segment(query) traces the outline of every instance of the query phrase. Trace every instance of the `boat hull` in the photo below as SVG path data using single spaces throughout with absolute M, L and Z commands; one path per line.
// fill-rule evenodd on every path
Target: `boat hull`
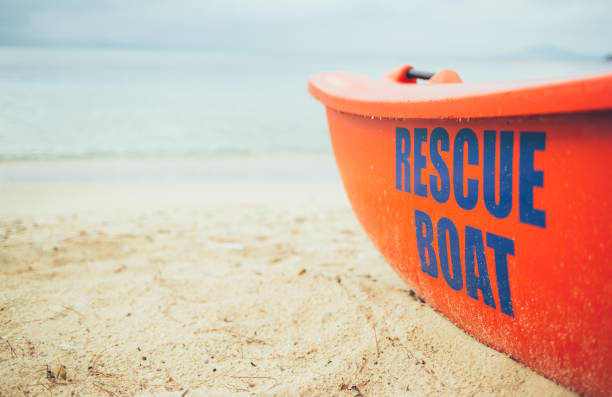
M 612 209 L 610 205 L 612 190 L 612 112 L 608 111 L 468 119 L 382 118 L 348 114 L 326 107 L 333 150 L 347 195 L 360 222 L 376 246 L 398 274 L 429 304 L 481 341 L 511 356 L 546 376 L 578 391 L 594 395 L 604 395 L 612 389 L 612 300 L 612 264 Z

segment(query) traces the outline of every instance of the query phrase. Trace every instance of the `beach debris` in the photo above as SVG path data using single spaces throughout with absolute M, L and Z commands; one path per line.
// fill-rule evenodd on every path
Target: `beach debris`
M 242 251 L 246 248 L 245 247 L 242 243 L 238 242 L 240 241 L 219 238 L 212 236 L 209 239 L 209 240 L 218 244 L 222 247 L 229 250 L 236 251 Z
M 372 320 L 371 323 L 374 335 L 377 357 L 380 357 L 380 352 L 379 345 L 378 341 L 377 334 L 374 322 Z
M 35 357 L 36 349 L 36 348 L 32 342 L 28 339 L 24 337 L 25 338 L 23 338 L 27 346 L 27 347 L 30 357 Z
M 63 365 L 55 365 L 49 370 L 47 365 L 47 373 L 46 375 L 48 379 L 55 380 L 59 379 L 66 380 L 67 374 L 67 370 L 65 366 Z
M 127 268 L 128 267 L 124 264 L 120 264 L 119 267 L 115 268 L 113 271 L 113 273 L 119 273 L 125 271 Z
M 59 348 L 66 351 L 75 351 L 75 348 L 71 345 L 68 343 L 63 343 L 59 345 Z
M 17 356 L 15 350 L 8 340 L 9 336 L 0 336 L 0 339 L 5 340 L 5 341 L 9 347 L 12 355 L 16 358 Z
M 425 300 L 419 296 L 411 289 L 408 290 L 407 291 L 410 296 L 411 297 L 416 301 L 418 301 L 422 303 L 425 303 Z M 402 290 L 402 291 L 406 291 L 407 290 Z
M 298 275 L 299 276 L 300 276 L 306 273 L 306 269 L 304 268 L 303 268 L 299 270 Z
M 366 357 L 362 357 L 362 363 L 359 370 L 359 373 L 361 373 L 365 367 L 367 362 L 367 358 Z
M 246 343 L 249 344 L 254 343 L 262 345 L 267 345 L 267 341 L 266 343 L 264 340 L 252 338 L 246 338 Z

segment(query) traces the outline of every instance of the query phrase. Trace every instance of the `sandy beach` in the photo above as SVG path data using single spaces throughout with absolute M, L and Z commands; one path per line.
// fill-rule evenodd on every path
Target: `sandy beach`
M 95 183 L 4 183 L 0 191 L 0 395 L 98 395 L 213 396 L 221 395 L 456 396 L 517 395 L 526 396 L 565 396 L 574 394 L 508 357 L 479 343 L 432 309 L 395 275 L 367 238 L 353 214 L 337 176 L 298 178 L 283 175 L 267 179 L 263 165 L 259 177 L 174 181 L 118 181 L 102 179 Z M 24 169 L 52 170 L 42 163 L 5 166 L 1 171 L 25 178 Z M 48 378 L 57 366 L 65 365 L 66 377 Z M 320 166 L 322 159 L 315 159 L 305 168 Z M 326 156 L 323 163 L 332 164 L 331 154 Z

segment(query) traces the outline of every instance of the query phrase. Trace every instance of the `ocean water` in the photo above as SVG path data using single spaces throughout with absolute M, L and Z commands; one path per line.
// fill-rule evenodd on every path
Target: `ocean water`
M 307 78 L 312 73 L 325 70 L 347 70 L 377 77 L 405 63 L 410 63 L 422 70 L 455 69 L 467 81 L 501 80 L 566 75 L 608 69 L 609 65 L 598 59 L 540 60 L 529 59 L 465 60 L 458 62 L 441 58 L 411 57 L 409 53 L 388 55 L 356 54 L 347 55 L 267 54 L 238 54 L 195 51 L 177 51 L 114 49 L 35 48 L 0 47 L 0 161 L 39 159 L 177 157 L 273 153 L 322 153 L 330 151 L 326 120 L 322 106 L 307 94 Z

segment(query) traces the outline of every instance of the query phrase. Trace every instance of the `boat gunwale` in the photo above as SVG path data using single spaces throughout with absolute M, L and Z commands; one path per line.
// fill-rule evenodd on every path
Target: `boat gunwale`
M 365 115 L 356 113 L 352 113 L 336 109 L 326 106 L 328 110 L 351 116 L 359 117 L 376 121 L 394 121 L 403 122 L 412 120 L 429 121 L 433 121 L 438 120 L 446 122 L 450 122 L 454 121 L 459 122 L 466 122 L 478 120 L 489 120 L 501 118 L 508 121 L 530 119 L 548 117 L 586 116 L 590 115 L 597 116 L 604 116 L 608 114 L 612 117 L 612 109 L 586 110 L 570 112 L 549 113 L 529 114 L 524 114 L 505 116 L 493 116 L 471 117 L 385 117 Z
M 377 79 L 344 72 L 325 72 L 312 75 L 308 83 L 308 89 L 312 96 L 323 103 L 327 107 L 346 113 L 369 117 L 389 119 L 469 119 L 537 115 L 586 113 L 612 110 L 612 70 L 567 78 L 536 79 L 486 83 L 420 84 L 402 84 L 386 78 Z

